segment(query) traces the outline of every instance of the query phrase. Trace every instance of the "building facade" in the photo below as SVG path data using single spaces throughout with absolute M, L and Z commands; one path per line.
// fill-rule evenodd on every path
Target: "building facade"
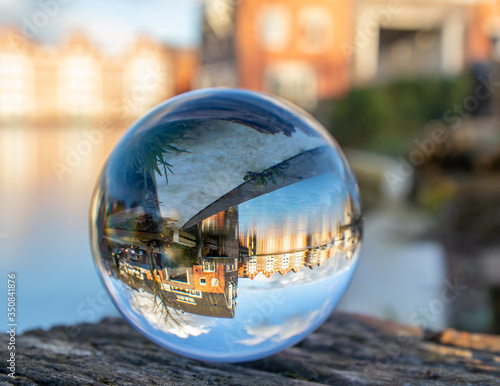
M 187 267 L 176 268 L 158 267 L 152 267 L 146 262 L 125 257 L 118 260 L 120 274 L 124 276 L 129 284 L 134 283 L 132 288 L 140 288 L 146 291 L 157 295 L 169 307 L 193 314 L 215 317 L 228 318 L 234 318 L 237 305 L 237 289 L 238 275 L 236 259 L 203 259 L 200 264 L 195 265 L 191 268 Z
M 314 0 L 305 2 L 301 0 L 204 0 L 203 39 L 200 70 L 195 81 L 196 87 L 226 86 L 268 91 L 313 111 L 318 100 L 337 98 L 354 86 L 362 86 L 408 77 L 431 76 L 454 76 L 467 70 L 471 63 L 500 57 L 500 0 L 444 0 L 440 1 L 422 0 L 409 1 L 363 0 Z
M 314 109 L 318 100 L 340 95 L 349 88 L 349 65 L 340 48 L 338 42 L 351 40 L 351 27 L 349 23 L 351 11 L 350 2 L 339 0 L 314 0 L 306 2 L 300 0 L 278 1 L 258 0 L 248 1 L 226 0 L 207 0 L 204 5 L 202 62 L 196 83 L 198 87 L 220 86 L 239 87 L 256 90 L 264 90 L 283 97 L 308 109 Z
M 175 51 L 159 43 L 147 38 L 138 38 L 128 51 L 116 56 L 105 55 L 82 34 L 75 33 L 59 45 L 51 46 L 36 44 L 25 38 L 17 31 L 12 29 L 0 30 L 0 121 L 54 122 L 59 120 L 84 119 L 91 120 L 98 119 L 131 120 L 143 114 L 158 103 L 190 88 L 190 80 L 195 67 L 196 55 L 189 51 Z
M 391 2 L 376 0 L 354 0 L 353 6 L 354 12 L 354 32 L 352 44 L 344 44 L 343 49 L 348 57 L 353 59 L 353 82 L 359 85 L 390 80 L 402 77 L 445 75 L 452 76 L 462 73 L 471 57 L 467 45 L 471 29 L 470 20 L 476 6 L 480 1 L 465 1 L 457 0 L 435 1 L 426 0 Z

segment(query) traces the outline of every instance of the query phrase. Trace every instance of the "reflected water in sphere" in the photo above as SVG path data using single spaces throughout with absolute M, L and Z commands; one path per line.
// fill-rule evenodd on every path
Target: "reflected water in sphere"
M 133 125 L 114 149 L 103 170 L 92 200 L 91 217 L 91 240 L 94 259 L 104 283 L 119 310 L 132 325 L 153 341 L 177 353 L 202 360 L 236 362 L 262 358 L 298 342 L 322 323 L 331 313 L 352 278 L 361 246 L 362 226 L 359 191 L 355 178 L 339 146 L 319 123 L 305 112 L 283 100 L 266 94 L 232 89 L 206 89 L 180 95 L 156 107 Z

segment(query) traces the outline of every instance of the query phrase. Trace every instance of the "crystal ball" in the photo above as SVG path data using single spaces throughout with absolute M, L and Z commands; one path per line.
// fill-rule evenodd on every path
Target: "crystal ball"
M 174 352 L 193 358 L 211 361 L 239 362 L 262 358 L 299 342 L 328 318 L 351 280 L 358 259 L 362 235 L 362 223 L 359 189 L 351 169 L 340 147 L 322 126 L 306 112 L 284 100 L 267 94 L 235 89 L 204 89 L 177 96 L 157 106 L 133 124 L 111 153 L 98 181 L 92 200 L 90 220 L 92 251 L 98 271 L 117 308 L 134 327 L 154 342 Z

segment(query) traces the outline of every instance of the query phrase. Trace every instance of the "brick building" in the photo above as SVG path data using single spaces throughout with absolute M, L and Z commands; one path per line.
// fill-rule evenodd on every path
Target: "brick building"
M 247 1 L 227 0 L 206 0 L 203 27 L 202 64 L 196 82 L 197 87 L 225 86 L 267 91 L 279 95 L 308 109 L 313 109 L 318 99 L 330 98 L 341 94 L 349 88 L 349 65 L 338 43 L 342 41 L 350 41 L 352 32 L 350 2 L 338 0 L 313 0 L 306 2 L 299 0 L 278 1 L 258 0 Z
M 409 1 L 361 0 L 254 0 L 250 1 L 228 0 L 205 0 L 200 70 L 195 81 L 196 87 L 227 86 L 269 91 L 313 111 L 318 100 L 329 99 L 340 96 L 354 86 L 384 82 L 399 78 L 442 75 L 453 76 L 464 72 L 472 62 L 487 60 L 492 57 L 500 58 L 500 0 L 444 0 L 440 1 L 422 0 Z
M 190 51 L 173 50 L 160 43 L 144 37 L 138 38 L 128 51 L 114 56 L 102 54 L 83 34 L 75 33 L 62 43 L 54 46 L 37 44 L 23 38 L 18 31 L 11 29 L 0 30 L 0 121 L 54 122 L 60 120 L 84 119 L 88 120 L 101 119 L 125 120 L 130 121 L 165 99 L 189 89 L 196 64 L 196 55 Z
M 237 286 L 238 279 L 237 260 L 233 258 L 203 259 L 201 264 L 196 264 L 191 268 L 185 267 L 177 268 L 157 267 L 153 268 L 146 262 L 125 258 L 118 261 L 120 274 L 127 278 L 127 283 L 134 288 L 140 288 L 150 293 L 157 294 L 171 307 L 188 313 L 206 316 L 225 318 L 234 318 L 237 305 Z
M 269 229 L 263 234 L 256 234 L 255 230 L 240 236 L 240 245 L 249 252 L 240 258 L 239 277 L 253 278 L 260 274 L 269 277 L 275 274 L 285 275 L 291 271 L 296 272 L 305 267 L 313 269 L 323 265 L 329 259 L 351 259 L 361 237 L 360 228 L 356 214 L 360 210 L 354 207 L 354 202 L 349 196 L 344 206 L 340 209 L 337 217 L 333 218 L 330 213 L 321 217 L 316 223 L 314 229 L 309 229 L 305 224 L 295 223 L 296 232 L 292 233 L 281 229 Z

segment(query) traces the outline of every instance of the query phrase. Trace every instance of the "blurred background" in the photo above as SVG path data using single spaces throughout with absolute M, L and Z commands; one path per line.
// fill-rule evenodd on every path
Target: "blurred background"
M 0 272 L 17 272 L 18 323 L 21 331 L 79 322 L 96 322 L 106 315 L 118 315 L 99 281 L 91 256 L 88 235 L 88 209 L 93 186 L 110 150 L 132 122 L 158 103 L 177 94 L 202 87 L 226 86 L 268 91 L 298 104 L 322 122 L 345 150 L 361 186 L 365 215 L 365 240 L 358 271 L 338 309 L 366 314 L 432 329 L 454 327 L 467 330 L 500 333 L 500 74 L 500 0 L 144 0 L 32 0 L 0 0 Z M 1 297 L 0 308 L 6 310 L 6 297 Z M 0 321 L 6 323 L 7 314 L 2 311 Z

